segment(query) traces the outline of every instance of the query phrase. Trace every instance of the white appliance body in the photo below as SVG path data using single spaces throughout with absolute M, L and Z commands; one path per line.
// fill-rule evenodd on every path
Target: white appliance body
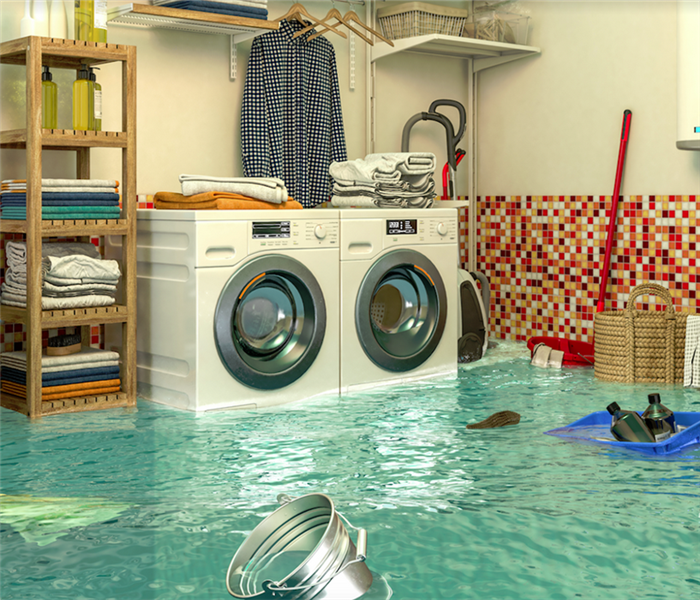
M 677 43 L 677 148 L 687 150 L 700 150 L 700 2 L 694 1 L 682 1 L 677 3 L 678 18 Z
M 138 284 L 137 375 L 139 396 L 185 410 L 252 409 L 281 404 L 324 394 L 339 393 L 339 323 L 337 309 L 339 302 L 339 236 L 337 211 L 171 211 L 138 211 L 137 236 Z
M 396 209 L 348 209 L 340 211 L 340 288 L 341 350 L 340 383 L 341 393 L 410 381 L 427 377 L 457 375 L 458 308 L 457 277 L 459 262 L 459 238 L 457 209 L 442 209 L 424 210 Z

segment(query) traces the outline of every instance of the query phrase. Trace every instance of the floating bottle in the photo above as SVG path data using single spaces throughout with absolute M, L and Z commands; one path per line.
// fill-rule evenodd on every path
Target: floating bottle
M 57 129 L 57 85 L 52 80 L 52 75 L 49 70 L 49 66 L 43 66 L 44 71 L 41 76 L 42 84 L 42 129 Z
M 607 406 L 607 410 L 612 416 L 612 421 L 610 431 L 617 441 L 654 443 L 656 441 L 645 422 L 637 412 L 621 410 L 617 403 L 614 402 Z
M 93 32 L 93 36 L 91 41 L 105 43 L 107 42 L 107 4 L 106 0 L 94 0 L 94 11 Z
M 82 64 L 76 80 L 73 85 L 73 130 L 94 130 L 94 88 L 90 76 L 87 64 Z
M 672 411 L 660 403 L 660 395 L 657 393 L 648 395 L 649 405 L 643 413 L 642 417 L 657 442 L 663 441 L 675 433 L 676 431 L 675 417 Z
M 90 81 L 92 82 L 94 89 L 94 131 L 102 131 L 102 88 L 100 84 L 96 82 L 96 75 L 93 67 L 89 67 L 90 77 Z

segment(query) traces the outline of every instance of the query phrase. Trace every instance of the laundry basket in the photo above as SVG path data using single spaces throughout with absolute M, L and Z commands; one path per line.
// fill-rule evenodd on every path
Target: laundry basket
M 467 21 L 468 13 L 467 9 L 458 9 L 418 2 L 409 2 L 377 10 L 377 19 L 384 36 L 389 39 L 394 40 L 430 34 L 440 34 L 454 36 L 460 36 Z
M 688 313 L 674 311 L 672 297 L 667 289 L 655 283 L 646 283 L 637 286 L 632 290 L 626 308 L 621 311 L 604 311 L 596 314 L 594 321 L 595 347 L 595 377 L 605 380 L 630 383 L 641 382 L 674 383 L 683 381 L 684 369 L 686 325 Z M 635 309 L 635 301 L 642 295 L 657 296 L 667 305 L 664 311 L 645 311 Z

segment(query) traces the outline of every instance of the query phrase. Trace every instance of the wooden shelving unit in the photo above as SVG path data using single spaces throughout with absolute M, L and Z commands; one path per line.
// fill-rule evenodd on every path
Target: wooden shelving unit
M 132 46 L 77 41 L 32 36 L 0 43 L 0 63 L 26 66 L 26 128 L 0 132 L 0 148 L 26 149 L 27 166 L 27 221 L 0 221 L 0 233 L 23 233 L 27 243 L 27 308 L 0 305 L 0 318 L 3 322 L 24 324 L 27 335 L 27 398 L 22 398 L 0 391 L 0 405 L 33 417 L 70 412 L 132 406 L 136 404 L 136 120 L 136 48 Z M 121 235 L 123 251 L 121 267 L 124 304 L 105 307 L 44 311 L 41 306 L 42 282 L 40 265 L 42 239 L 53 237 L 82 237 Z M 83 327 L 83 338 L 89 337 L 89 325 L 122 326 L 121 391 L 113 394 L 48 401 L 41 400 L 42 375 L 41 370 L 42 330 L 61 327 Z M 41 66 L 79 70 L 81 62 L 93 65 L 120 62 L 122 66 L 122 132 L 91 132 L 64 130 L 41 129 Z M 41 220 L 42 149 L 73 151 L 77 153 L 77 179 L 90 178 L 90 149 L 94 147 L 121 149 L 122 168 L 121 178 L 122 218 L 105 220 Z

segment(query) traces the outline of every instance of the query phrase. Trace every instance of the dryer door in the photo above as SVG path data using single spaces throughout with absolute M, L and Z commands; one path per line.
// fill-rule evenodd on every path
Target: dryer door
M 371 360 L 381 367 L 391 371 L 409 371 L 423 364 L 431 355 L 439 343 L 445 327 L 447 304 L 444 283 L 435 265 L 423 255 L 411 250 L 397 250 L 382 257 L 368 270 L 358 292 L 355 314 L 356 328 L 361 345 Z
M 253 260 L 235 273 L 224 286 L 218 301 L 214 318 L 214 335 L 219 356 L 227 370 L 237 379 L 250 387 L 258 389 L 278 389 L 293 383 L 308 370 L 320 351 L 326 329 L 326 307 L 321 288 L 311 271 L 300 262 L 290 257 L 279 255 L 267 255 Z

